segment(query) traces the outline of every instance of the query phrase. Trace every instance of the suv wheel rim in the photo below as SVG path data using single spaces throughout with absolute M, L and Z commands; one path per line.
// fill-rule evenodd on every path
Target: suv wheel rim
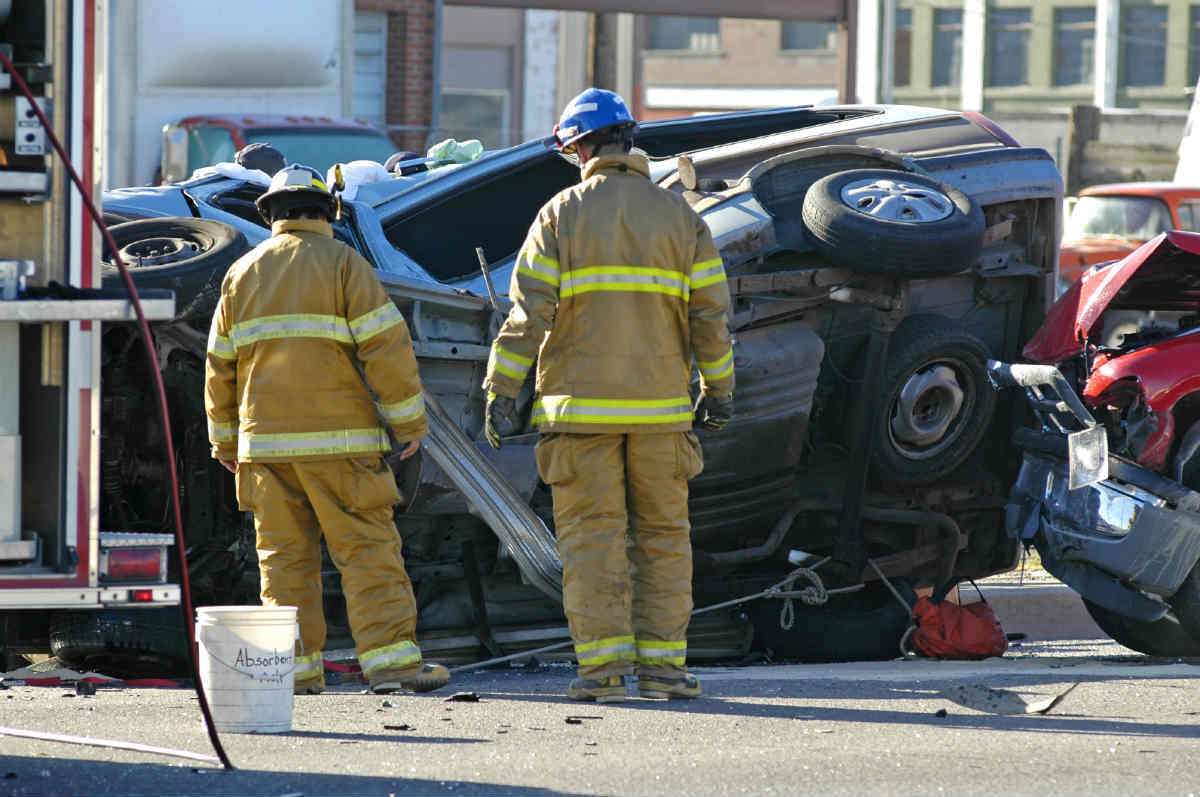
M 132 267 L 159 266 L 188 260 L 202 250 L 202 245 L 195 241 L 176 237 L 156 237 L 140 239 L 121 248 L 120 252 L 123 262 Z
M 921 224 L 933 223 L 952 216 L 955 205 L 947 195 L 937 189 L 913 182 L 881 178 L 868 178 L 851 182 L 843 187 L 840 195 L 843 203 L 855 211 L 881 220 L 909 222 Z
M 958 418 L 965 400 L 965 392 L 952 365 L 946 362 L 939 362 L 925 367 L 910 376 L 897 396 L 890 415 L 889 434 L 893 446 L 902 455 L 911 459 L 926 459 L 939 453 L 951 440 L 947 433 Z

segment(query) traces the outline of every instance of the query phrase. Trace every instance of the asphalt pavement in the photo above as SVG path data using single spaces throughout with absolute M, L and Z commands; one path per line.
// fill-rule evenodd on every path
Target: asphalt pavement
M 1101 635 L 1074 594 L 1051 579 L 1016 575 L 980 583 L 1009 633 L 1024 634 L 1004 656 L 976 662 L 911 659 L 853 663 L 696 667 L 707 692 L 700 700 L 662 702 L 632 697 L 622 704 L 582 704 L 562 697 L 573 667 L 545 662 L 458 674 L 448 689 L 427 695 L 371 696 L 358 684 L 335 685 L 322 695 L 295 698 L 291 733 L 221 735 L 235 770 L 225 772 L 218 763 L 98 746 L 98 739 L 141 743 L 212 756 L 195 695 L 190 689 L 102 688 L 93 695 L 79 695 L 70 687 L 13 686 L 0 692 L 0 795 L 408 795 L 769 795 L 1200 795 L 1200 661 L 1155 659 L 1134 653 Z M 4 735 L 4 728 L 84 737 L 81 745 Z

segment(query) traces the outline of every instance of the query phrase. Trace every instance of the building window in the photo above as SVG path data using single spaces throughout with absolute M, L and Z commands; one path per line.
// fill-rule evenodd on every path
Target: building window
M 911 50 L 912 12 L 908 9 L 899 9 L 895 11 L 893 66 L 893 85 L 897 87 L 909 86 L 911 82 Z
M 1029 41 L 1031 29 L 1031 11 L 1027 8 L 1006 8 L 990 10 L 987 29 L 988 42 L 987 53 L 988 86 L 1020 86 L 1028 84 L 1029 64 Z
M 654 50 L 681 51 L 716 51 L 720 48 L 719 19 L 714 17 L 654 16 L 650 18 L 649 33 L 649 49 Z
M 441 91 L 440 134 L 460 140 L 478 139 L 489 149 L 510 146 L 509 126 L 507 122 L 509 118 L 510 92 L 502 89 L 462 89 L 446 88 Z
M 963 11 L 959 9 L 934 9 L 934 48 L 931 85 L 936 86 L 958 86 L 961 82 L 961 52 Z
M 1200 5 L 1191 5 L 1189 11 L 1189 74 L 1188 85 L 1194 87 L 1200 79 Z
M 1069 86 L 1089 84 L 1093 81 L 1095 28 L 1095 8 L 1061 8 L 1054 11 L 1054 72 L 1053 81 L 1055 86 Z
M 1123 75 L 1122 84 L 1127 87 L 1150 86 L 1162 86 L 1165 82 L 1165 73 L 1167 22 L 1167 8 L 1162 6 L 1129 6 L 1121 9 L 1121 32 Z
M 782 25 L 781 49 L 787 51 L 822 50 L 835 50 L 839 25 L 835 23 L 786 21 Z

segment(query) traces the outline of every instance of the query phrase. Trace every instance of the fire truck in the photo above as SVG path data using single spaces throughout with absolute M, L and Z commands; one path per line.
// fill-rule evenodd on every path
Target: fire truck
M 168 556 L 174 537 L 157 530 L 99 528 L 101 435 L 100 340 L 102 324 L 133 322 L 136 313 L 126 292 L 99 289 L 100 234 L 53 143 L 59 140 L 90 197 L 100 196 L 104 121 L 103 20 L 99 0 L 0 0 L 0 50 L 13 69 L 0 68 L 0 651 L 8 655 L 45 651 L 52 624 L 77 613 L 178 606 L 181 588 L 168 579 Z M 174 297 L 166 290 L 141 301 L 146 319 L 170 318 L 174 311 Z M 135 348 L 127 356 L 144 356 Z

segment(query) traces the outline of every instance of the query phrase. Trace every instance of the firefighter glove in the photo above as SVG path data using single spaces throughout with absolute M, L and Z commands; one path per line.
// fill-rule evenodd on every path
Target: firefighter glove
M 700 426 L 712 431 L 719 431 L 724 428 L 733 416 L 733 395 L 719 396 L 704 393 L 697 401 L 694 414 L 695 420 L 694 425 Z
M 489 444 L 495 449 L 501 449 L 501 437 L 513 434 L 517 428 L 517 416 L 515 399 L 504 396 L 500 396 L 489 392 L 485 414 L 485 431 Z

